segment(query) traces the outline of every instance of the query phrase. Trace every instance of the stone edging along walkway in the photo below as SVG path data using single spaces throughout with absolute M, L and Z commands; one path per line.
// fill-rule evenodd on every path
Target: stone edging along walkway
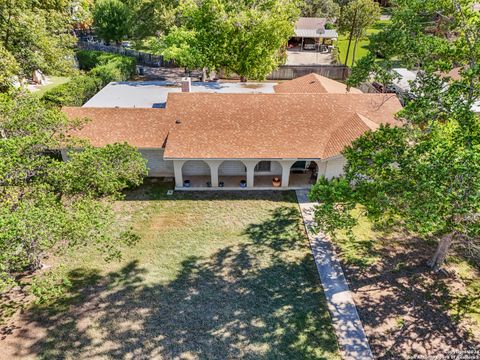
M 314 203 L 309 202 L 307 190 L 296 190 L 297 199 L 301 210 L 304 223 L 311 246 L 317 268 L 327 301 L 342 358 L 346 360 L 367 360 L 374 359 L 354 302 L 345 277 L 339 261 L 336 256 L 331 243 L 329 239 L 320 233 L 316 235 L 312 229 L 314 222 Z

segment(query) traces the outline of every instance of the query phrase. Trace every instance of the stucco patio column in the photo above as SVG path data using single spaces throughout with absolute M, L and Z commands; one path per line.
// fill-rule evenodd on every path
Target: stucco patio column
M 247 188 L 253 188 L 254 186 L 255 166 L 258 164 L 259 160 L 243 160 L 244 165 L 245 164 L 247 172 Z
M 219 178 L 218 171 L 219 167 L 223 161 L 221 160 L 205 160 L 205 162 L 209 165 L 210 169 L 211 179 L 211 184 L 214 188 L 218 187 L 219 183 Z
M 282 160 L 278 162 L 280 163 L 282 167 L 282 171 L 281 186 L 283 188 L 287 188 L 289 184 L 289 178 L 291 167 L 296 161 L 297 160 Z
M 178 187 L 183 187 L 183 179 L 182 168 L 184 164 L 187 161 L 183 160 L 173 160 L 174 170 L 175 182 L 175 186 Z
M 327 165 L 327 161 L 315 161 L 318 167 L 317 180 L 317 181 L 323 176 L 325 176 Z

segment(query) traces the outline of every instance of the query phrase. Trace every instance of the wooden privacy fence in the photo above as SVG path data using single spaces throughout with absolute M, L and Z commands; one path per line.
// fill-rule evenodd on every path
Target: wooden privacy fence
M 159 55 L 155 55 L 118 46 L 110 46 L 94 43 L 83 41 L 79 41 L 77 46 L 81 49 L 101 51 L 111 53 L 127 56 L 135 58 L 138 64 L 153 67 L 177 67 L 173 61 L 168 61 L 164 60 L 163 56 Z
M 269 80 L 288 80 L 303 76 L 311 73 L 315 73 L 329 78 L 335 80 L 344 80 L 348 75 L 350 70 L 347 66 L 341 65 L 325 65 L 284 65 L 273 71 L 267 78 Z
M 269 80 L 289 80 L 312 73 L 316 73 L 323 76 L 336 80 L 343 80 L 348 76 L 350 69 L 345 65 L 323 64 L 321 65 L 284 65 L 273 71 L 267 78 Z M 154 67 L 162 67 L 169 68 L 178 67 L 174 61 L 167 61 L 160 55 L 155 55 L 126 48 L 117 46 L 110 46 L 84 41 L 78 41 L 78 46 L 80 49 L 101 51 L 127 56 L 134 57 L 139 65 Z M 233 74 L 227 78 L 236 78 Z

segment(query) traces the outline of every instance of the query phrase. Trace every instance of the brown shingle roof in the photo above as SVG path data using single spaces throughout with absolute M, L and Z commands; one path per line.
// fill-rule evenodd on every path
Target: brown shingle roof
M 292 80 L 290 80 L 274 86 L 275 93 L 298 93 L 302 94 L 311 93 L 322 93 L 343 94 L 347 93 L 347 88 L 345 84 L 339 82 L 314 73 L 306 75 Z M 354 88 L 350 88 L 350 93 L 363 93 L 358 89 Z
M 89 118 L 91 121 L 86 124 L 81 130 L 73 131 L 71 135 L 89 140 L 93 146 L 102 146 L 118 142 L 127 142 L 133 146 L 143 148 L 160 148 L 164 145 L 169 129 L 173 122 L 164 109 L 134 108 L 97 108 L 67 107 L 62 110 L 71 118 Z
M 402 108 L 397 98 L 390 95 L 376 94 L 222 94 L 178 93 L 169 95 L 167 108 L 171 109 L 173 118 L 180 120 L 181 124 L 175 124 L 170 133 L 164 156 L 170 158 L 324 158 L 338 155 L 343 148 L 356 138 L 381 123 L 397 123 L 393 115 Z
M 166 109 L 106 108 L 64 108 L 64 112 L 71 118 L 86 117 L 93 120 L 72 134 L 89 140 L 95 147 L 118 142 L 127 142 L 139 148 L 160 148 L 165 146 L 165 158 L 328 158 L 339 154 L 345 146 L 368 130 L 374 130 L 382 123 L 397 124 L 393 115 L 402 108 L 396 96 L 389 94 L 372 94 L 335 92 L 339 87 L 338 82 L 312 74 L 278 85 L 280 92 L 272 94 L 169 93 Z M 296 89 L 299 93 L 280 93 Z

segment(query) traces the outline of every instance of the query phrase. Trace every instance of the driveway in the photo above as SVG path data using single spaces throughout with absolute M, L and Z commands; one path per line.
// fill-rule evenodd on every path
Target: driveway
M 330 53 L 323 53 L 311 51 L 292 51 L 290 49 L 287 53 L 287 60 L 286 65 L 327 65 L 333 63 L 333 55 Z

